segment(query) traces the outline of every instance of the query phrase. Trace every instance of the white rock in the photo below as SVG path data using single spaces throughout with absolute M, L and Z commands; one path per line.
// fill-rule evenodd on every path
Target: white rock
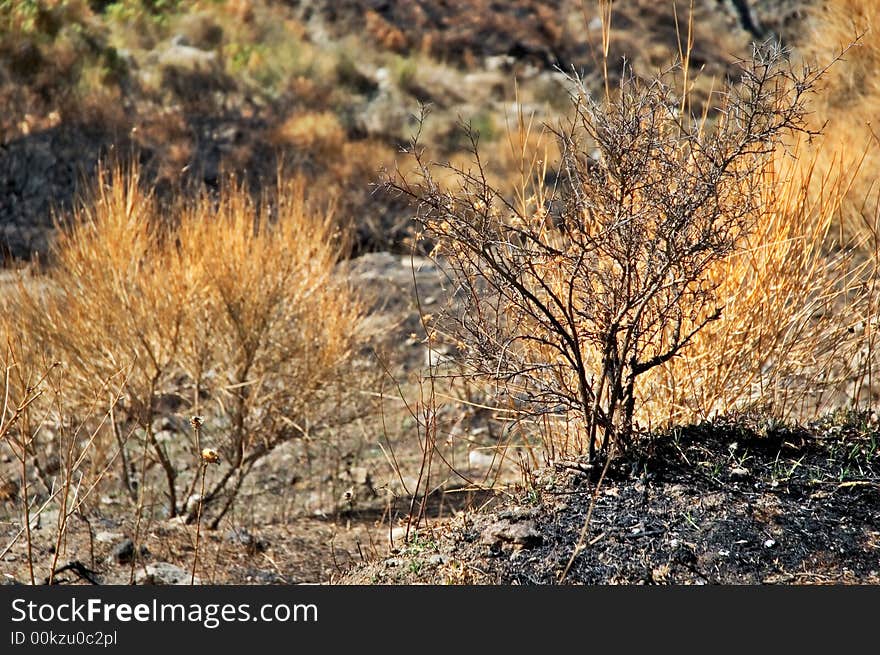
M 150 563 L 143 569 L 138 570 L 135 576 L 135 583 L 141 585 L 187 585 L 191 584 L 192 578 L 192 573 L 172 564 L 164 562 Z M 202 584 L 197 576 L 193 584 Z
M 125 536 L 123 533 L 119 532 L 106 531 L 102 531 L 95 534 L 95 540 L 100 543 L 115 543 L 123 539 Z
M 495 454 L 491 451 L 472 450 L 468 454 L 468 459 L 469 467 L 473 469 L 487 469 L 491 467 L 495 460 Z
M 218 69 L 218 60 L 215 52 L 206 51 L 190 46 L 179 44 L 172 44 L 158 56 L 158 63 L 164 67 L 171 67 L 199 73 L 210 73 Z
M 742 467 L 736 467 L 731 470 L 730 477 L 735 480 L 740 480 L 749 477 L 750 473 L 749 469 Z

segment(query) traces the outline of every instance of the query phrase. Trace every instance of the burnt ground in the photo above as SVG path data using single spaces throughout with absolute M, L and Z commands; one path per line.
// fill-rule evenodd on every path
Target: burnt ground
M 533 473 L 533 484 L 490 510 L 463 512 L 441 527 L 425 530 L 392 556 L 356 569 L 337 581 L 358 584 L 464 583 L 469 584 L 709 584 L 874 584 L 880 582 L 880 465 L 877 458 L 878 429 L 875 416 L 839 413 L 802 428 L 790 428 L 742 416 L 684 428 L 650 439 L 611 465 L 596 495 L 598 472 L 577 462 L 562 463 Z M 565 573 L 594 497 L 595 505 L 582 550 Z

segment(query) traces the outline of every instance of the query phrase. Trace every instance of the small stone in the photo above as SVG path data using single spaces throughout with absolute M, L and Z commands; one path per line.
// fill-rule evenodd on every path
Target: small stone
M 45 475 L 54 475 L 60 471 L 61 465 L 61 461 L 57 454 L 51 454 L 45 458 L 42 464 L 42 470 Z
M 253 536 L 246 528 L 235 528 L 226 532 L 225 537 L 227 541 L 245 546 L 249 546 L 254 540 Z
M 486 452 L 479 450 L 473 450 L 468 453 L 468 462 L 469 468 L 478 470 L 483 469 L 487 469 L 491 467 L 495 461 L 496 457 L 492 452 Z
M 117 542 L 125 538 L 124 534 L 120 532 L 102 531 L 95 534 L 95 541 L 101 543 L 112 543 Z
M 44 529 L 54 530 L 57 525 L 59 510 L 57 509 L 48 509 L 32 517 L 31 522 L 31 529 L 41 530 Z
M 498 515 L 500 519 L 504 519 L 512 521 L 530 520 L 535 519 L 538 515 L 538 510 L 531 508 L 518 506 L 500 512 Z
M 180 43 L 176 43 L 159 53 L 158 60 L 160 67 L 172 68 L 192 73 L 208 73 L 215 72 L 218 65 L 218 59 L 216 53 L 202 50 L 198 48 Z
M 155 433 L 154 437 L 158 443 L 163 444 L 173 443 L 176 439 L 176 436 L 174 432 L 170 430 L 162 430 Z
M 170 563 L 162 562 L 148 564 L 148 565 L 136 573 L 135 580 L 136 584 L 141 585 L 191 585 L 192 573 Z M 194 584 L 202 584 L 197 576 L 194 581 Z
M 371 478 L 369 470 L 365 467 L 353 467 L 350 471 L 350 478 L 353 483 L 362 485 L 366 485 L 370 484 Z
M 266 539 L 258 539 L 245 528 L 236 528 L 228 531 L 225 536 L 228 541 L 242 546 L 250 553 L 264 552 L 268 549 L 269 543 Z
M 763 544 L 765 548 L 773 548 L 777 543 L 774 539 L 770 538 L 768 538 Z
M 424 350 L 424 362 L 426 367 L 438 367 L 449 363 L 453 361 L 451 354 L 451 348 L 442 344 L 435 346 L 427 346 Z
M 744 467 L 736 467 L 731 470 L 730 475 L 731 479 L 736 480 L 742 480 L 748 478 L 750 475 L 750 470 Z
M 202 498 L 201 494 L 194 494 L 188 498 L 185 505 L 185 514 L 195 516 L 198 512 L 198 508 Z
M 510 522 L 509 520 L 501 520 L 489 526 L 482 532 L 481 541 L 491 546 L 503 542 L 509 543 L 526 548 L 532 548 L 538 546 L 543 542 L 543 538 L 534 521 L 529 520 L 525 521 Z
M 130 563 L 134 556 L 135 550 L 133 541 L 130 539 L 126 539 L 114 546 L 112 553 L 112 557 L 117 563 L 122 564 Z
M 134 559 L 135 551 L 134 544 L 131 539 L 126 538 L 114 547 L 109 561 L 121 564 L 128 564 Z M 141 557 L 145 557 L 149 555 L 149 549 L 144 545 L 140 545 L 137 551 Z

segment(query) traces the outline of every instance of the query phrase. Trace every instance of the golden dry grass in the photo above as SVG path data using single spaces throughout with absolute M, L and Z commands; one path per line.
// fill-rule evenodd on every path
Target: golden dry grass
M 361 308 L 351 289 L 333 270 L 345 247 L 331 214 L 310 204 L 303 180 L 280 181 L 274 200 L 257 202 L 240 187 L 229 184 L 215 200 L 205 196 L 165 214 L 141 184 L 138 171 L 102 170 L 94 196 L 77 211 L 74 220 L 61 230 L 54 250 L 54 263 L 38 285 L 23 280 L 5 302 L 5 332 L 19 344 L 22 359 L 59 361 L 63 368 L 63 401 L 81 409 L 94 401 L 95 394 L 108 380 L 125 378 L 125 397 L 114 407 L 121 426 L 135 426 L 167 476 L 170 514 L 182 511 L 186 500 L 175 506 L 184 486 L 176 474 L 200 458 L 199 443 L 159 444 L 154 435 L 154 420 L 164 415 L 204 415 L 211 444 L 223 453 L 227 471 L 217 474 L 217 494 L 235 472 L 234 485 L 241 484 L 237 476 L 278 443 L 307 432 L 323 393 L 346 380 L 345 366 L 358 331 Z
M 643 376 L 636 385 L 636 424 L 643 429 L 662 429 L 743 411 L 753 411 L 782 420 L 802 421 L 842 406 L 864 407 L 876 400 L 876 341 L 877 305 L 875 290 L 878 275 L 876 264 L 850 245 L 832 243 L 849 185 L 859 170 L 826 172 L 821 180 L 813 180 L 816 170 L 802 165 L 798 160 L 782 155 L 765 169 L 760 217 L 737 251 L 710 269 L 706 284 L 716 287 L 717 304 L 724 308 L 720 319 L 708 322 L 681 354 Z M 560 417 L 544 421 L 541 429 L 544 445 L 551 457 L 568 456 L 584 452 L 587 442 L 579 419 Z M 550 284 L 565 282 L 548 262 L 545 279 Z M 533 349 L 534 361 L 553 361 L 551 353 Z M 598 355 L 591 373 L 598 376 Z M 695 324 L 705 317 L 694 316 Z
M 880 163 L 880 146 L 876 125 L 880 100 L 880 78 L 876 75 L 880 67 L 880 4 L 869 0 L 830 0 L 810 8 L 809 29 L 798 50 L 803 60 L 827 63 L 838 53 L 846 51 L 843 60 L 832 66 L 826 75 L 824 87 L 814 100 L 814 123 L 823 129 L 823 134 L 814 145 L 814 166 L 824 175 L 859 170 L 850 182 L 837 228 L 839 238 L 866 239 L 878 228 L 876 172 Z
M 685 355 L 669 362 L 642 385 L 642 422 L 658 426 L 684 423 L 744 409 L 756 409 L 781 418 L 797 419 L 813 416 L 818 411 L 853 402 L 852 389 L 860 372 L 856 363 L 866 335 L 859 326 L 864 325 L 870 299 L 863 284 L 875 274 L 848 249 L 827 247 L 850 181 L 858 172 L 835 169 L 815 180 L 816 170 L 789 156 L 781 156 L 766 169 L 760 219 L 740 250 L 710 270 L 710 283 L 718 285 L 719 303 L 725 308 L 720 319 L 707 325 L 695 338 Z
M 346 135 L 337 117 L 331 111 L 315 112 L 306 112 L 293 114 L 274 130 L 273 143 L 291 146 L 317 157 L 335 158 L 346 139 Z
M 707 324 L 684 353 L 644 377 L 638 385 L 638 420 L 642 427 L 665 427 L 743 410 L 756 410 L 784 419 L 802 420 L 841 406 L 867 407 L 877 399 L 875 351 L 878 309 L 876 289 L 880 267 L 880 198 L 875 172 L 880 164 L 880 141 L 873 125 L 880 96 L 876 72 L 880 67 L 880 4 L 863 0 L 833 0 L 811 9 L 811 33 L 798 53 L 806 63 L 825 66 L 844 50 L 846 55 L 827 70 L 811 103 L 813 128 L 823 130 L 819 137 L 794 143 L 762 172 L 760 214 L 740 250 L 711 269 L 708 283 L 717 286 L 719 304 L 725 308 L 720 319 Z M 577 444 L 578 427 L 565 422 L 552 428 L 566 448 Z

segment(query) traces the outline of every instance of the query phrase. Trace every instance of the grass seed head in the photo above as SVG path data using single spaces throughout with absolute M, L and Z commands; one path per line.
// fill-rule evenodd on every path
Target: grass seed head
M 201 458 L 204 463 L 209 464 L 221 464 L 221 458 L 219 454 L 216 450 L 209 448 L 204 448 L 201 452 Z

